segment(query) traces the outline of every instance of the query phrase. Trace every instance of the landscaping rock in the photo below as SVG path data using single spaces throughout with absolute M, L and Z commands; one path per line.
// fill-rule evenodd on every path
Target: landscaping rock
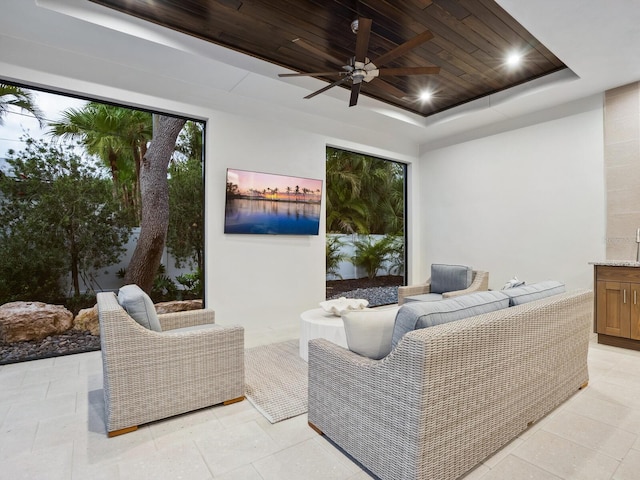
M 11 302 L 0 306 L 0 342 L 5 344 L 22 341 L 37 340 L 42 340 L 49 336 L 59 334 L 70 329 L 73 323 L 73 314 L 63 306 L 46 304 L 41 302 Z
M 158 314 L 172 313 L 176 312 L 203 309 L 203 303 L 201 299 L 196 300 L 188 300 L 178 301 L 162 302 L 155 304 L 155 309 Z
M 99 335 L 100 330 L 99 327 L 99 320 L 97 306 L 96 304 L 93 308 L 85 309 L 80 310 L 76 316 L 73 321 L 73 328 L 78 331 L 86 331 L 94 335 Z

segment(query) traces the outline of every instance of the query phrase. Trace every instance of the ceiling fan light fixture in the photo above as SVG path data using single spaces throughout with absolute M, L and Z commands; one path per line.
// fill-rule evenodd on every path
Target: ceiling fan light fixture
M 358 19 L 355 19 L 351 24 L 350 26 L 353 33 L 356 34 L 357 34 L 359 26 L 359 22 Z

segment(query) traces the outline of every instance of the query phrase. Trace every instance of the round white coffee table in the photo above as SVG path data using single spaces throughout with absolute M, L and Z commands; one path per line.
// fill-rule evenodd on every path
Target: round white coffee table
M 323 338 L 343 347 L 348 349 L 343 321 L 341 317 L 327 312 L 321 308 L 317 308 L 303 312 L 300 317 L 300 332 L 299 353 L 301 358 L 308 362 L 308 341 L 315 338 Z

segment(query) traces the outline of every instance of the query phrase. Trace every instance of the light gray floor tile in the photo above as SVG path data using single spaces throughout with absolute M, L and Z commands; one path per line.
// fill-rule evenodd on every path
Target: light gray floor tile
M 637 480 L 640 476 L 640 451 L 632 450 L 623 460 L 611 479 L 615 480 Z
M 44 400 L 48 389 L 48 384 L 37 384 L 24 387 L 20 386 L 12 387 L 5 387 L 0 379 L 0 385 L 4 386 L 0 390 L 0 404 L 11 405 L 18 403 L 28 403 L 33 401 Z
M 633 433 L 640 434 L 640 410 L 632 408 L 605 400 L 597 396 L 589 395 L 589 390 L 587 389 L 584 395 L 569 403 L 566 410 L 573 412 Z
M 320 465 L 330 474 L 316 478 L 338 478 L 348 480 L 370 480 L 369 476 L 325 438 L 316 434 L 306 424 L 307 416 L 303 415 L 271 425 L 246 401 L 227 406 L 218 406 L 150 424 L 133 433 L 109 439 L 105 432 L 101 352 L 90 353 L 0 366 L 0 478 L 118 480 L 122 478 L 164 478 L 173 478 L 169 472 L 192 471 L 194 477 L 227 480 L 268 480 L 274 478 L 313 478 Z M 524 433 L 508 446 L 471 471 L 463 480 L 528 479 L 635 479 L 640 468 L 640 384 L 636 375 L 626 376 L 627 371 L 640 371 L 640 353 L 591 343 L 589 353 L 590 385 Z M 256 325 L 254 343 L 261 344 L 298 337 L 298 318 L 267 331 Z M 619 462 L 603 451 L 623 459 Z M 627 452 L 623 458 L 616 446 Z M 628 441 L 635 436 L 631 449 Z M 183 454 L 172 456 L 172 450 Z
M 264 480 L 262 476 L 258 473 L 252 465 L 247 465 L 222 475 L 215 477 L 215 480 Z
M 221 423 L 214 415 L 210 409 L 206 409 L 155 422 L 148 426 L 154 440 L 156 447 L 160 450 L 169 448 L 173 445 L 177 445 L 194 441 L 205 438 L 213 433 L 224 429 Z
M 13 480 L 32 480 L 36 479 L 57 480 L 67 480 L 71 479 L 73 442 L 39 450 L 36 455 L 28 451 L 5 460 L 0 460 L 0 474 L 5 478 Z
M 74 413 L 68 415 L 64 415 L 42 420 L 38 423 L 38 427 L 33 444 L 33 451 L 40 449 L 54 446 L 65 440 L 70 442 L 74 439 L 86 438 L 88 428 L 87 417 Z
M 75 413 L 76 405 L 76 395 L 74 393 L 54 397 L 50 399 L 19 403 L 14 403 L 7 415 L 4 422 L 5 425 L 36 419 L 45 419 Z
M 341 464 L 337 456 L 313 440 L 309 440 L 293 446 L 255 462 L 254 466 L 264 480 L 298 480 L 302 478 L 306 480 L 346 480 L 355 473 Z
M 504 458 L 509 455 L 512 451 L 521 445 L 525 441 L 520 438 L 516 438 L 495 453 L 489 458 L 484 461 L 484 463 L 487 467 L 492 468 L 499 462 Z
M 484 464 L 480 464 L 464 475 L 459 480 L 476 480 L 483 479 L 486 474 L 490 471 L 490 468 Z
M 482 476 L 477 478 L 484 480 L 518 480 L 522 479 L 533 480 L 561 480 L 561 478 L 514 455 L 508 455 Z M 465 477 L 465 480 L 470 480 Z
M 623 458 L 631 448 L 637 439 L 637 435 L 617 428 L 602 422 L 580 415 L 567 411 L 563 411 L 557 415 L 543 427 L 543 430 L 550 432 L 579 444 L 610 456 L 619 460 Z
M 304 414 L 272 425 L 264 416 L 257 420 L 258 424 L 273 440 L 280 450 L 306 440 L 316 437 L 318 433 L 311 429 L 308 424 L 308 416 Z
M 118 463 L 121 480 L 172 480 L 177 479 L 202 480 L 209 480 L 213 478 L 202 456 L 192 441 L 158 451 L 146 456 L 133 460 Z
M 598 480 L 609 479 L 618 466 L 620 462 L 608 456 L 551 433 L 540 429 L 512 453 L 524 460 L 564 479 L 571 480 Z
M 249 401 L 245 399 L 246 400 L 228 405 L 219 405 L 212 408 L 212 412 L 225 428 L 227 428 L 249 422 L 255 422 L 264 417 L 253 407 Z
M 273 454 L 278 449 L 273 441 L 255 422 L 251 421 L 229 428 L 218 430 L 205 438 L 197 440 L 196 444 L 214 477 L 234 470 L 242 466 Z
M 24 422 L 7 425 L 0 428 L 0 460 L 6 460 L 16 455 L 31 451 L 38 427 L 38 420 L 31 420 Z

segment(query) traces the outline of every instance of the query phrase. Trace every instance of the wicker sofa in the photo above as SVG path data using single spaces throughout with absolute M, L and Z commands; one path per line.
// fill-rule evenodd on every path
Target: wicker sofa
M 220 403 L 230 403 L 244 399 L 244 329 L 240 326 L 213 326 L 203 329 L 193 327 L 214 323 L 214 310 L 197 310 L 157 315 L 163 331 L 159 332 L 147 329 L 134 321 L 120 305 L 115 294 L 111 292 L 97 293 L 103 365 L 103 382 L 107 433 L 110 437 L 132 431 L 142 424 Z M 185 329 L 179 333 L 175 329 Z
M 592 324 L 593 294 L 589 289 L 557 295 L 517 306 L 407 333 L 388 356 L 379 361 L 363 357 L 323 339 L 309 341 L 309 402 L 308 419 L 311 426 L 321 432 L 382 480 L 445 480 L 458 478 L 562 403 L 588 383 L 587 358 L 589 337 Z

